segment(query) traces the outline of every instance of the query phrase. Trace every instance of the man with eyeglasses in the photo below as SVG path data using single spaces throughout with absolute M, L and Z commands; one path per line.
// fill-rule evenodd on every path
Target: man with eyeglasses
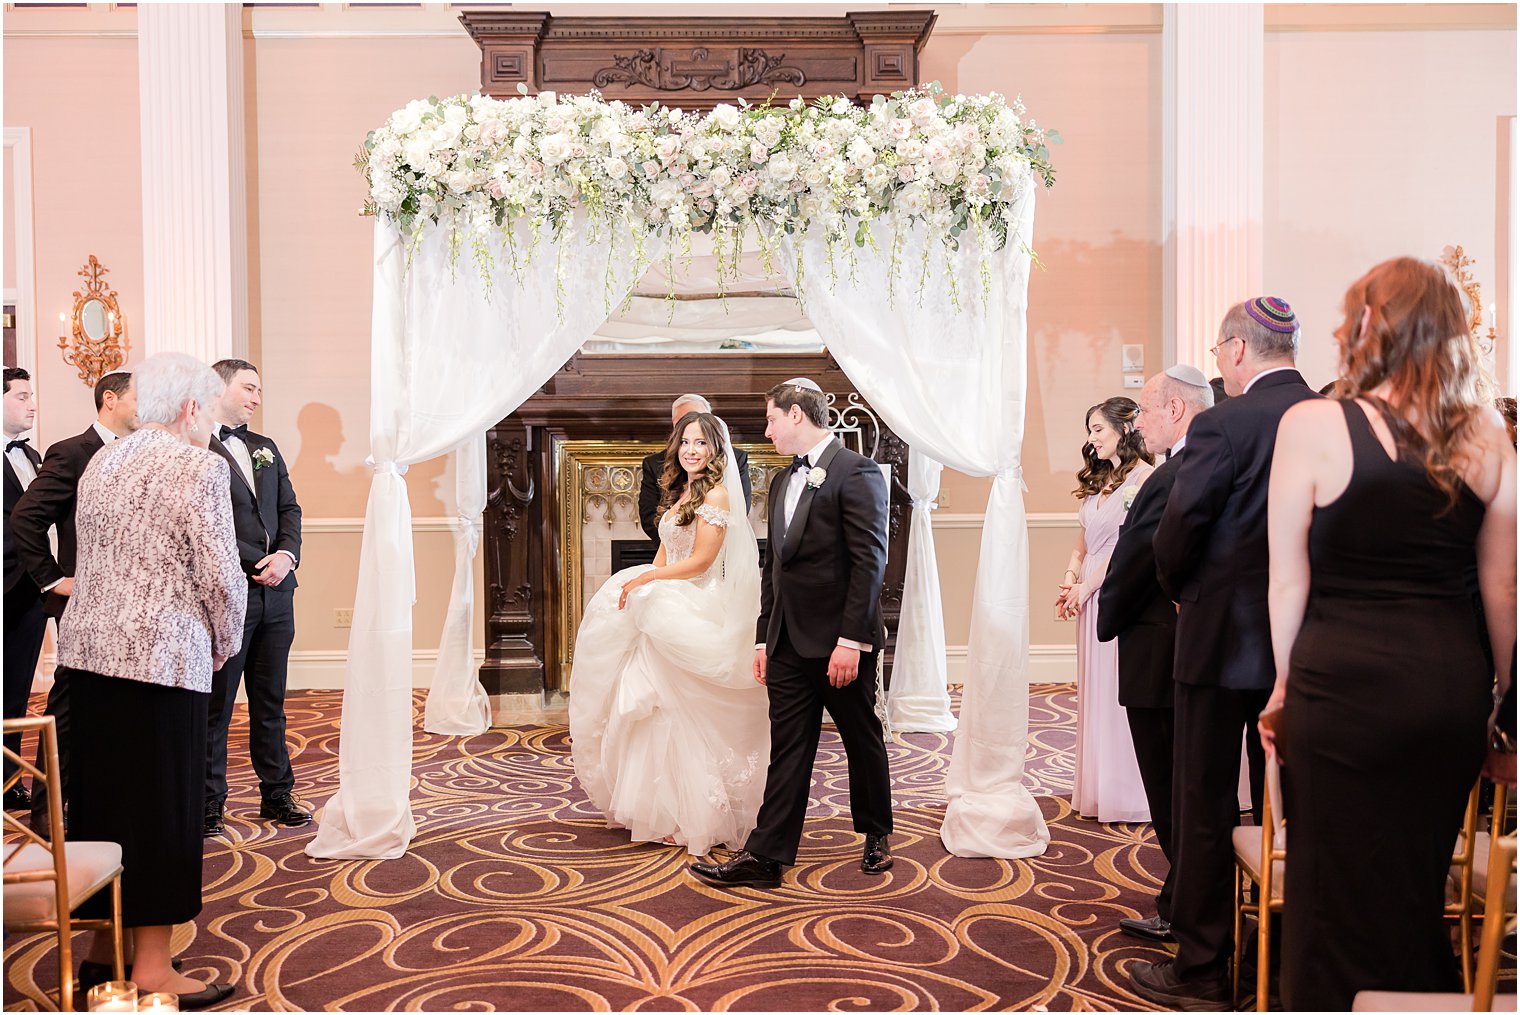
M 1259 814 L 1264 761 L 1254 725 L 1276 678 L 1267 605 L 1268 573 L 1267 514 L 1268 482 L 1279 420 L 1291 405 L 1317 396 L 1294 367 L 1301 330 L 1292 308 L 1280 298 L 1260 297 L 1230 308 L 1212 351 L 1230 399 L 1195 418 L 1187 434 L 1188 448 L 1152 543 L 1162 589 L 1179 604 L 1175 661 L 1174 828 L 1175 880 L 1171 905 L 1171 931 L 1179 947 L 1174 960 L 1132 965 L 1131 978 L 1140 996 L 1173 1009 L 1199 1011 L 1232 1009 L 1228 965 L 1233 949 L 1233 829 L 1239 820 L 1238 781 L 1242 743 L 1247 745 L 1253 800 Z

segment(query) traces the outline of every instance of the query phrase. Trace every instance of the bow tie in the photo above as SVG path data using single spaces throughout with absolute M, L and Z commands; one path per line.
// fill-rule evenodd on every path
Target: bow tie
M 6 452 L 18 448 L 25 448 L 30 439 L 25 437 L 11 440 L 6 444 Z
M 795 456 L 790 467 L 794 470 L 798 468 L 802 468 L 806 469 L 811 468 L 810 462 L 806 456 Z
M 246 441 L 246 437 L 248 429 L 247 423 L 235 427 L 221 426 L 218 435 L 220 440 L 224 442 L 230 437 L 234 436 L 241 440 Z

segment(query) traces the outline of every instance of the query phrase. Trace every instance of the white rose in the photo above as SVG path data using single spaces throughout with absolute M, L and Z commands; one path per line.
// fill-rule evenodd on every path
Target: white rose
M 778 182 L 784 183 L 792 180 L 797 175 L 797 168 L 794 162 L 785 154 L 777 154 L 769 159 L 769 171 L 771 178 Z
M 858 137 L 849 143 L 847 153 L 852 162 L 863 170 L 876 162 L 876 153 L 868 141 Z
M 951 149 L 943 140 L 936 138 L 930 141 L 926 149 L 926 154 L 929 162 L 933 165 L 938 166 L 946 162 L 952 155 Z
M 556 105 L 558 101 L 558 97 L 556 92 L 552 90 L 547 90 L 539 92 L 537 98 L 540 105 L 547 107 L 551 107 Z
M 660 171 L 660 167 L 658 163 L 652 160 L 647 160 L 642 164 L 642 168 L 648 178 L 652 178 L 656 177 Z
M 974 197 L 985 198 L 990 195 L 991 185 L 990 177 L 982 173 L 977 173 L 971 177 L 966 186 L 967 193 Z
M 544 125 L 545 132 L 550 133 L 559 133 L 563 131 L 566 125 L 565 117 L 557 113 L 549 115 L 545 120 Z
M 738 128 L 742 121 L 742 113 L 733 105 L 724 103 L 716 105 L 713 109 L 708 118 L 710 122 L 722 130 L 730 132 Z
M 890 171 L 879 163 L 875 163 L 866 168 L 863 173 L 863 180 L 870 189 L 881 189 L 890 181 Z
M 752 194 L 759 186 L 760 182 L 759 177 L 756 173 L 749 172 L 743 174 L 737 179 L 736 184 L 745 194 Z
M 769 158 L 768 146 L 757 140 L 751 143 L 750 150 L 750 161 L 757 164 L 764 164 Z
M 917 162 L 923 159 L 925 152 L 925 144 L 916 138 L 910 138 L 898 143 L 896 147 L 897 153 L 901 159 L 907 162 Z
M 546 165 L 558 165 L 571 155 L 571 144 L 568 138 L 561 134 L 552 134 L 544 137 L 540 144 L 540 156 Z
M 720 189 L 725 187 L 732 181 L 732 172 L 725 166 L 718 166 L 712 172 L 710 178 L 713 186 Z
M 680 151 L 680 141 L 676 136 L 666 135 L 659 140 L 655 147 L 656 154 L 662 161 L 671 162 Z
M 657 208 L 668 209 L 677 201 L 681 193 L 681 187 L 673 180 L 666 178 L 660 180 L 651 187 L 649 192 L 650 200 Z
M 904 189 L 898 196 L 899 203 L 909 214 L 920 214 L 927 209 L 928 205 L 927 195 L 923 188 L 920 184 L 915 183 Z
M 788 104 L 789 108 L 794 111 L 802 111 L 805 107 L 805 101 L 800 97 L 791 99 Z
M 411 137 L 404 142 L 403 147 L 406 162 L 415 169 L 420 169 L 426 165 L 432 155 L 432 145 L 428 137 Z
M 964 123 L 955 128 L 954 135 L 957 142 L 966 146 L 974 145 L 981 140 L 980 129 L 973 123 Z
M 917 174 L 915 165 L 908 163 L 904 163 L 899 166 L 898 171 L 898 177 L 901 182 L 910 182 L 914 180 Z
M 960 167 L 955 161 L 946 161 L 937 165 L 933 170 L 934 178 L 943 185 L 950 185 L 960 176 Z
M 908 111 L 911 118 L 915 124 L 922 125 L 933 119 L 937 112 L 936 104 L 932 98 L 922 96 L 911 104 Z
M 829 140 L 820 140 L 813 145 L 811 152 L 814 158 L 820 160 L 826 160 L 832 158 L 836 152 L 835 146 Z
M 615 180 L 623 179 L 628 174 L 628 165 L 622 158 L 609 157 L 602 160 L 602 166 L 605 173 L 611 178 Z
M 828 172 L 825 163 L 814 162 L 809 164 L 803 175 L 804 182 L 811 188 L 819 188 L 825 183 L 828 177 Z
M 913 124 L 911 120 L 903 118 L 894 118 L 889 126 L 888 131 L 889 135 L 894 139 L 899 140 L 904 140 L 912 134 Z

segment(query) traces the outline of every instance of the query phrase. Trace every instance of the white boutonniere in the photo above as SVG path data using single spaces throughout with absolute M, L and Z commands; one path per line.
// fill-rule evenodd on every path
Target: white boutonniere
M 270 449 L 261 447 L 253 450 L 251 454 L 252 466 L 255 472 L 263 468 L 270 466 L 274 464 L 274 457 L 273 453 Z
M 818 489 L 826 481 L 827 475 L 826 470 L 817 466 L 813 466 L 808 472 L 806 476 L 806 487 L 809 489 Z
M 1132 486 L 1123 491 L 1122 498 L 1122 503 L 1123 507 L 1126 512 L 1130 509 L 1139 491 L 1139 486 Z

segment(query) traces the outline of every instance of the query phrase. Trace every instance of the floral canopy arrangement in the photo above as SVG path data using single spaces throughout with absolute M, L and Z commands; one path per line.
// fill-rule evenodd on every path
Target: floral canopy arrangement
M 626 230 L 641 264 L 646 235 L 663 233 L 674 250 L 689 252 L 692 232 L 712 234 L 720 287 L 734 272 L 746 236 L 753 234 L 768 271 L 779 236 L 822 226 L 833 266 L 836 251 L 877 244 L 876 225 L 890 229 L 892 290 L 904 227 L 923 222 L 948 256 L 966 235 L 976 236 L 983 261 L 1006 243 L 1016 204 L 1037 176 L 1048 188 L 1055 182 L 1047 144 L 1060 142 L 1055 132 L 1039 128 L 1016 97 L 1011 104 L 998 95 L 947 95 L 936 85 L 877 98 L 866 108 L 841 97 L 774 105 L 720 104 L 705 116 L 655 104 L 639 109 L 594 94 L 562 97 L 553 92 L 503 100 L 477 95 L 411 101 L 368 135 L 356 164 L 370 181 L 365 213 L 387 217 L 414 244 L 431 223 L 448 227 L 454 257 L 467 245 L 486 282 L 503 252 L 518 272 L 546 228 L 558 238 L 577 210 L 586 211 L 592 228 Z M 927 246 L 919 275 L 919 293 L 931 273 Z M 528 230 L 526 244 L 515 234 L 520 226 Z

